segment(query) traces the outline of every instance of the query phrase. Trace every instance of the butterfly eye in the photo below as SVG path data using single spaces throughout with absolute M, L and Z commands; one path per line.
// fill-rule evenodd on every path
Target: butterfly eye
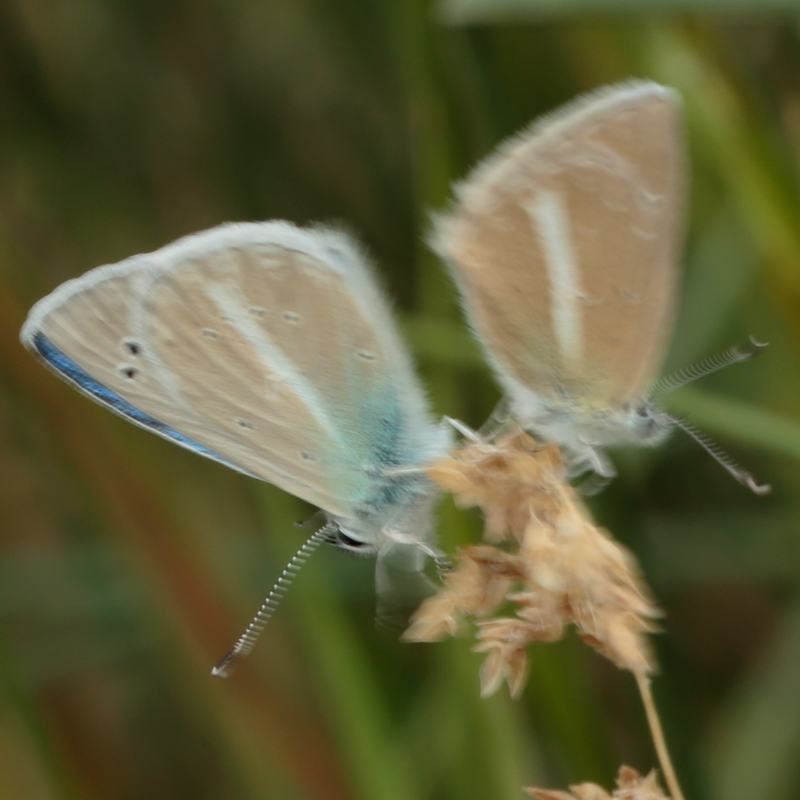
M 337 532 L 337 539 L 336 544 L 347 549 L 356 550 L 367 546 L 366 542 L 356 540 L 348 536 L 340 530 Z

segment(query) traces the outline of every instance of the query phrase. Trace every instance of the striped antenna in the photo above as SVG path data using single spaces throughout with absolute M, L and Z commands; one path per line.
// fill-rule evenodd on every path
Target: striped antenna
M 266 599 L 245 631 L 228 653 L 224 656 L 212 670 L 212 676 L 228 677 L 245 657 L 250 653 L 263 630 L 273 615 L 299 570 L 320 544 L 331 541 L 331 537 L 336 529 L 335 525 L 329 524 L 318 530 L 303 544 L 284 569 L 269 593 Z
M 716 354 L 657 382 L 653 388 L 652 395 L 657 398 L 665 395 L 687 384 L 733 364 L 748 360 L 757 355 L 765 349 L 768 345 L 757 342 L 751 335 L 750 344 L 743 347 L 733 346 L 721 353 Z
M 670 420 L 695 440 L 724 468 L 738 481 L 759 496 L 771 493 L 771 486 L 767 484 L 759 484 L 755 479 L 752 474 L 740 466 L 712 440 L 688 422 L 680 417 L 669 414 Z

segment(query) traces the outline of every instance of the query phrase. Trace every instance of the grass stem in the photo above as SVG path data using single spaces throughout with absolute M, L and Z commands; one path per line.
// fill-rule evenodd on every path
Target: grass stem
M 650 680 L 644 672 L 635 671 L 634 673 L 643 703 L 651 733 L 652 738 L 662 770 L 667 787 L 672 800 L 685 800 L 681 789 L 669 754 L 661 723 L 650 687 Z

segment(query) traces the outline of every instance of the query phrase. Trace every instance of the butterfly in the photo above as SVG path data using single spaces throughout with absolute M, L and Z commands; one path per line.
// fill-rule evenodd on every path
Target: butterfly
M 154 252 L 98 268 L 65 283 L 33 307 L 21 332 L 21 341 L 61 378 L 117 414 L 182 446 L 254 478 L 267 481 L 321 509 L 328 520 L 313 542 L 331 541 L 343 549 L 374 555 L 385 565 L 398 563 L 403 571 L 419 570 L 426 554 L 436 555 L 432 540 L 432 508 L 438 492 L 418 466 L 443 457 L 451 444 L 447 430 L 434 420 L 388 304 L 361 249 L 349 235 L 329 228 L 303 228 L 281 221 L 224 225 L 180 239 Z M 289 567 L 295 567 L 309 552 L 305 546 Z
M 674 90 L 649 81 L 629 81 L 583 96 L 539 120 L 503 144 L 456 187 L 453 207 L 434 218 L 431 245 L 449 266 L 461 294 L 466 315 L 505 394 L 513 418 L 540 437 L 564 448 L 572 475 L 591 470 L 603 480 L 616 474 L 603 449 L 609 445 L 660 445 L 676 424 L 694 437 L 738 479 L 756 491 L 765 490 L 690 424 L 662 410 L 653 399 L 653 382 L 662 366 L 675 319 L 687 178 L 680 95 Z M 754 342 L 752 348 L 733 348 L 671 382 L 670 389 L 731 363 L 751 357 L 763 347 Z

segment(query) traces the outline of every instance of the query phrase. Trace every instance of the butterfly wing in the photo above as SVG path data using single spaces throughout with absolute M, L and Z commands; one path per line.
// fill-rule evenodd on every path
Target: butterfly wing
M 97 269 L 63 285 L 33 308 L 21 333 L 22 342 L 80 390 L 139 425 L 252 476 L 268 481 L 336 516 L 349 519 L 382 490 L 383 468 L 426 458 L 442 442 L 428 416 L 422 391 L 391 321 L 391 312 L 354 243 L 345 234 L 327 230 L 304 230 L 282 222 L 226 225 L 182 239 L 156 252 Z
M 676 264 L 679 253 L 684 183 L 684 162 L 677 93 L 653 83 L 632 81 L 577 100 L 504 144 L 457 187 L 454 209 L 436 219 L 431 245 L 449 263 L 460 288 L 468 319 L 487 351 L 499 380 L 515 405 L 544 409 L 591 411 L 622 406 L 643 397 L 660 367 L 675 313 Z

